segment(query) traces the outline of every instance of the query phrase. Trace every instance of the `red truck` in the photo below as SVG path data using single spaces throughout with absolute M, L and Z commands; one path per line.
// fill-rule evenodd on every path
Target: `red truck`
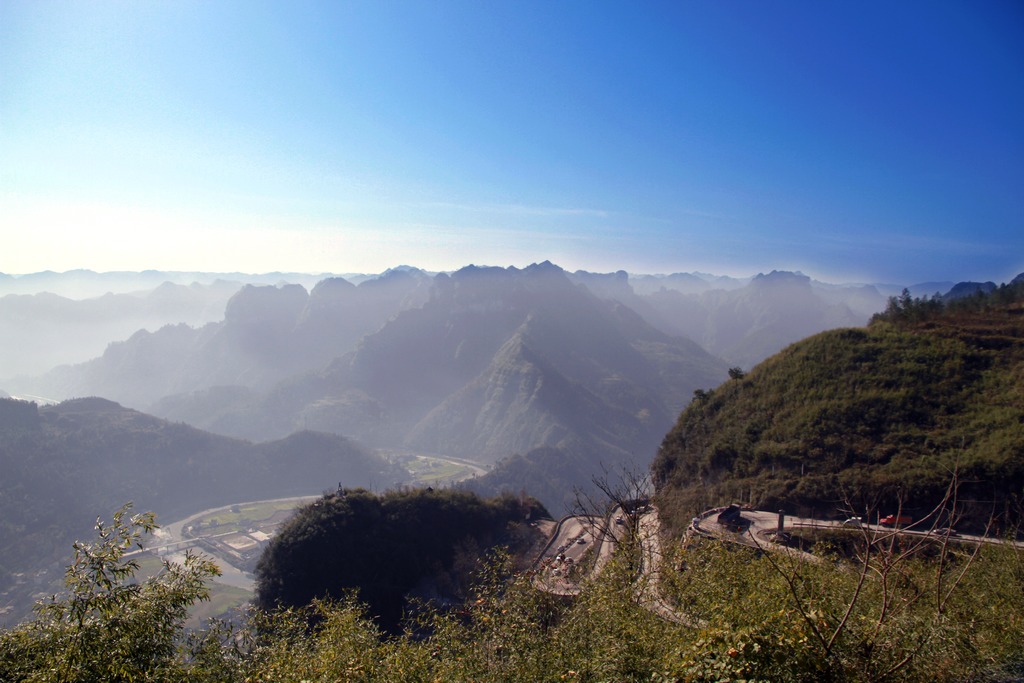
M 910 516 L 902 515 L 889 515 L 879 520 L 879 524 L 883 526 L 900 526 L 912 523 L 912 519 Z

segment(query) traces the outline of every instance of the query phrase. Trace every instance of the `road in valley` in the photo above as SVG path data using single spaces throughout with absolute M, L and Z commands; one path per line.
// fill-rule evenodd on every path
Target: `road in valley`
M 221 570 L 221 575 L 213 580 L 219 583 L 251 591 L 255 585 L 253 575 L 235 566 L 220 553 L 213 552 L 203 543 L 204 537 L 184 536 L 184 529 L 200 519 L 222 512 L 230 511 L 236 505 L 248 505 L 254 503 L 295 503 L 296 507 L 306 502 L 316 500 L 320 496 L 300 496 L 262 501 L 251 501 L 244 503 L 221 506 L 205 510 L 160 527 L 154 533 L 154 541 L 146 549 L 180 563 L 184 561 L 185 551 L 190 549 L 197 550 L 212 559 Z M 216 536 L 228 536 L 236 532 L 226 532 Z

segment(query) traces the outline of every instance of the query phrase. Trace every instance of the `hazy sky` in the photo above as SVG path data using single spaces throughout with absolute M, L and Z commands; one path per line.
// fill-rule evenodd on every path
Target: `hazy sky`
M 774 269 L 800 270 L 823 279 L 898 282 L 1009 278 L 1024 270 L 1024 4 L 1016 0 L 893 2 L 686 1 L 605 3 L 593 1 L 341 2 L 65 2 L 0 0 L 0 272 L 23 273 L 46 269 L 373 272 L 406 263 L 440 271 L 472 263 L 522 266 L 546 258 L 569 269 L 669 272 L 699 270 L 741 276 Z

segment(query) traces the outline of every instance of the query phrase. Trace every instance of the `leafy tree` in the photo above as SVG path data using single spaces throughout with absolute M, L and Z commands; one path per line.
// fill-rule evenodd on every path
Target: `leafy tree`
M 97 541 L 74 543 L 75 560 L 67 569 L 65 579 L 66 592 L 37 605 L 35 619 L 0 635 L 0 680 L 63 683 L 105 681 L 165 680 L 179 667 L 179 642 L 188 609 L 194 602 L 208 599 L 207 579 L 220 574 L 214 562 L 189 553 L 182 564 L 165 562 L 162 573 L 140 582 L 133 579 L 139 565 L 129 554 L 133 547 L 142 550 L 141 536 L 157 528 L 152 512 L 129 516 L 130 503 L 116 512 L 110 525 L 96 519 Z

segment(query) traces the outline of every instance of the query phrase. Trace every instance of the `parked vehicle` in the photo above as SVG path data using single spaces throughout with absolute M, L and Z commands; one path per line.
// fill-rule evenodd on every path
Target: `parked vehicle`
M 741 516 L 741 508 L 737 505 L 734 504 L 729 506 L 719 513 L 717 520 L 719 524 L 733 524 L 737 523 Z
M 912 519 L 910 516 L 902 515 L 892 515 L 892 514 L 883 518 L 879 521 L 879 525 L 896 527 L 912 523 Z
M 852 517 L 845 520 L 842 524 L 842 526 L 849 527 L 861 527 L 863 524 L 861 517 Z

